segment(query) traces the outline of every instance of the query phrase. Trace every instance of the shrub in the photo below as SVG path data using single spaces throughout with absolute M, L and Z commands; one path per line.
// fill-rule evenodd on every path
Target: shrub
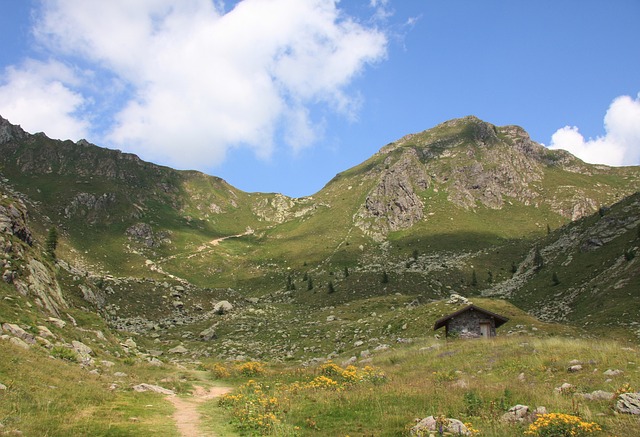
M 238 372 L 244 376 L 251 377 L 263 375 L 265 371 L 265 367 L 263 363 L 257 362 L 248 362 L 237 365 Z
M 578 417 L 566 414 L 558 413 L 550 413 L 539 416 L 529 427 L 525 434 L 540 437 L 581 437 L 596 432 L 601 431 L 601 427 L 595 422 L 584 422 Z
M 56 358 L 71 361 L 77 361 L 77 354 L 73 350 L 63 346 L 54 346 L 51 351 L 51 355 Z
M 222 365 L 218 363 L 215 363 L 210 369 L 212 374 L 215 379 L 222 379 L 230 377 L 230 373 L 225 366 Z

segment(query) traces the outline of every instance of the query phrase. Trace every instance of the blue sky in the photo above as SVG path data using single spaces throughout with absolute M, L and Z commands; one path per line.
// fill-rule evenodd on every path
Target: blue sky
M 0 18 L 0 115 L 31 132 L 43 131 L 53 138 L 87 139 L 96 144 L 138 154 L 143 159 L 181 169 L 195 169 L 220 177 L 244 191 L 278 192 L 296 197 L 314 194 L 336 174 L 364 161 L 383 146 L 407 134 L 425 130 L 451 118 L 473 115 L 497 125 L 517 124 L 525 128 L 535 140 L 553 148 L 565 148 L 588 162 L 622 165 L 640 165 L 640 3 L 636 0 L 542 0 L 534 2 L 477 0 L 244 0 L 238 2 L 205 0 L 47 0 L 0 0 L 3 12 Z

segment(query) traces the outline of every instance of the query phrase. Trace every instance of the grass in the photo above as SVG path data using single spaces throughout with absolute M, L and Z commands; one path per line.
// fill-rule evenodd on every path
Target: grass
M 608 435 L 624 435 L 635 424 L 632 417 L 614 414 L 611 401 L 587 401 L 570 394 L 561 395 L 554 389 L 566 382 L 573 384 L 578 392 L 601 390 L 613 392 L 627 386 L 636 387 L 640 386 L 640 369 L 637 363 L 638 352 L 613 341 L 589 341 L 556 337 L 536 338 L 515 336 L 498 338 L 490 341 L 459 340 L 441 341 L 428 340 L 412 346 L 375 355 L 373 363 L 376 373 L 385 376 L 375 383 L 365 380 L 344 385 L 341 374 L 349 368 L 332 365 L 339 370 L 326 373 L 327 365 L 311 368 L 273 366 L 262 375 L 253 377 L 222 403 L 235 415 L 232 421 L 239 429 L 265 435 L 354 436 L 405 436 L 416 418 L 443 415 L 469 422 L 484 435 L 499 437 L 522 435 L 528 425 L 504 423 L 500 419 L 507 409 L 517 404 L 525 404 L 531 407 L 544 406 L 551 412 L 575 415 L 586 421 L 597 422 Z M 264 411 L 273 412 L 277 425 L 257 426 L 242 402 L 260 405 L 260 399 L 271 399 L 271 406 Z M 570 374 L 567 370 L 570 360 L 580 360 L 584 366 L 583 371 Z M 611 379 L 601 373 L 608 368 L 618 368 L 625 373 Z M 321 378 L 331 378 L 337 384 L 313 383 Z M 352 371 L 363 372 L 364 367 Z

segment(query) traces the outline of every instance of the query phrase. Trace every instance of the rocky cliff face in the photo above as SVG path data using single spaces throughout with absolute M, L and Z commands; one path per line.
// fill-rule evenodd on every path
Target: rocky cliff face
M 593 213 L 603 204 L 609 204 L 637 190 L 640 185 L 637 171 L 630 171 L 626 189 L 588 181 L 584 178 L 615 173 L 617 169 L 585 164 L 566 152 L 549 150 L 532 140 L 522 128 L 515 126 L 497 127 L 472 116 L 446 122 L 426 132 L 406 136 L 396 142 L 384 147 L 372 160 L 380 163 L 369 171 L 366 176 L 376 181 L 356 216 L 356 223 L 365 233 L 382 240 L 388 232 L 409 228 L 423 220 L 429 220 L 424 216 L 430 205 L 423 193 L 430 188 L 437 192 L 445 192 L 452 206 L 469 210 L 480 208 L 501 209 L 507 204 L 517 203 L 538 208 L 545 207 L 565 218 L 575 220 Z
M 50 270 L 38 257 L 39 252 L 34 246 L 36 242 L 28 223 L 28 215 L 26 203 L 9 187 L 2 182 L 0 186 L 0 247 L 3 251 L 0 255 L 0 270 L 4 282 L 13 286 L 17 292 L 23 295 L 32 297 L 35 303 L 51 314 L 59 315 L 59 311 L 67 306 L 62 294 L 61 288 Z

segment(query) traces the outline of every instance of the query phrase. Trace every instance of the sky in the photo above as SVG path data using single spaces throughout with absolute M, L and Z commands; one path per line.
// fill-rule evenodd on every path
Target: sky
M 473 115 L 496 125 L 519 125 L 528 131 L 532 139 L 552 148 L 564 148 L 587 162 L 617 166 L 640 164 L 640 0 L 540 0 L 533 2 L 502 0 L 77 0 L 0 0 L 0 115 L 30 132 L 45 132 L 49 137 L 76 141 L 83 138 L 97 145 L 137 154 L 145 160 L 179 169 L 195 169 L 218 177 L 247 192 L 276 192 L 298 198 L 316 193 L 337 174 L 367 160 L 383 146 L 407 134 L 419 132 L 453 118 Z

